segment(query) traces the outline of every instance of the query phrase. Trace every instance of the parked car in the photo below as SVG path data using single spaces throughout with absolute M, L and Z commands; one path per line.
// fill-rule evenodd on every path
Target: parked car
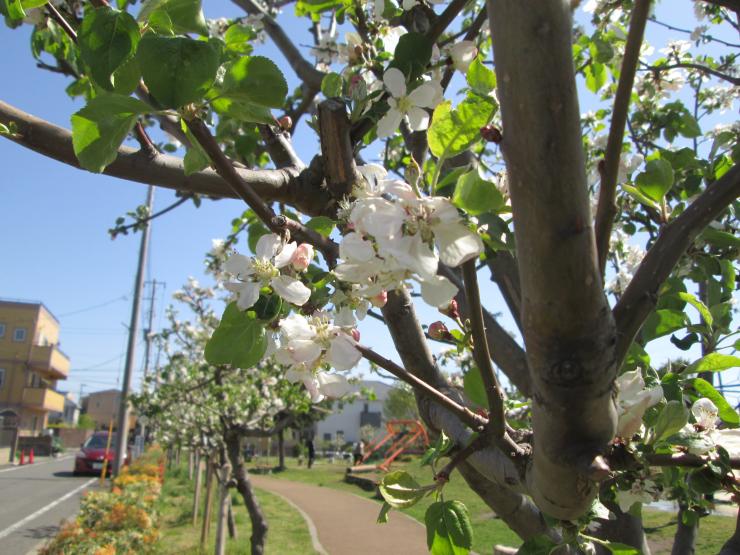
M 104 460 L 107 459 L 108 463 L 108 471 L 110 471 L 115 455 L 116 447 L 115 434 L 111 439 L 108 452 L 106 457 L 106 447 L 108 443 L 108 432 L 96 432 L 87 439 L 81 446 L 81 450 L 76 454 L 73 474 L 76 475 L 92 473 L 101 473 Z M 129 461 L 128 453 L 124 453 L 124 465 Z

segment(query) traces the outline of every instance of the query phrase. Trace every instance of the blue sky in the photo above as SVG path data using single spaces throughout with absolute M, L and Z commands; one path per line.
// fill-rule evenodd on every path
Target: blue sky
M 112 242 L 107 232 L 117 218 L 145 201 L 146 186 L 77 170 L 0 139 L 0 162 L 3 168 L 0 184 L 0 292 L 1 297 L 43 301 L 61 321 L 61 347 L 73 361 L 70 378 L 58 388 L 78 392 L 82 383 L 86 392 L 118 386 L 123 365 L 139 235 L 121 236 Z M 205 283 L 211 283 L 203 274 L 203 255 L 210 247 L 211 240 L 227 233 L 230 220 L 244 209 L 242 202 L 226 200 L 204 203 L 198 210 L 189 204 L 154 222 L 147 278 L 167 283 L 157 291 L 156 324 L 162 323 L 163 310 L 172 293 L 191 275 Z M 83 105 L 70 99 L 64 91 L 68 79 L 36 68 L 29 47 L 30 26 L 14 30 L 0 27 L 0 41 L 5 55 L 0 56 L 0 75 L 4 75 L 0 99 L 34 115 L 68 128 L 70 115 Z M 362 326 L 363 340 L 388 355 L 393 353 L 388 341 L 376 341 L 384 336 L 378 324 L 366 323 Z M 231 2 L 209 0 L 204 8 L 207 17 L 236 16 L 242 14 Z M 315 154 L 316 143 L 313 133 L 304 128 L 297 133 L 297 150 L 306 162 Z M 302 46 L 311 42 L 305 21 L 286 27 L 291 37 Z M 484 280 L 484 298 L 491 300 L 487 307 L 494 312 L 504 309 L 494 288 Z M 162 208 L 174 200 L 173 192 L 158 188 L 155 197 L 156 208 Z M 667 36 L 665 31 L 651 25 L 647 35 L 658 47 Z M 286 68 L 281 56 L 268 45 L 260 50 Z M 683 14 L 664 18 L 673 24 L 687 26 Z M 660 361 L 668 354 L 660 343 L 651 350 Z M 425 324 L 437 318 L 432 309 L 420 312 Z M 284 70 L 292 87 L 297 82 L 288 68 Z M 144 349 L 140 340 L 136 358 L 140 360 Z M 690 11 L 690 1 L 680 4 Z

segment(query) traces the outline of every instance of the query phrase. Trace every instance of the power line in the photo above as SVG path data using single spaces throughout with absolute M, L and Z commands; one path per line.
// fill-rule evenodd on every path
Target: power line
M 128 299 L 127 295 L 123 295 L 115 298 L 98 304 L 65 313 L 59 314 L 58 317 L 61 318 L 100 308 L 104 307 L 119 301 L 124 301 Z

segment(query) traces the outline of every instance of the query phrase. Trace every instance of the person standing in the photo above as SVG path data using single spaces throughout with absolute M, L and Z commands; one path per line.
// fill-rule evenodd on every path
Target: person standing
M 310 436 L 306 442 L 308 454 L 308 468 L 310 469 L 314 463 L 315 455 L 315 450 L 313 440 Z

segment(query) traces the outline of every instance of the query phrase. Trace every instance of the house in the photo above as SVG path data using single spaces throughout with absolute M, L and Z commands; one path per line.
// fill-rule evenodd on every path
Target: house
M 6 425 L 17 426 L 20 435 L 38 435 L 47 427 L 49 414 L 53 412 L 64 412 L 65 397 L 57 391 L 57 382 L 68 377 L 71 361 L 59 348 L 60 323 L 45 305 L 39 302 L 0 299 L 0 420 Z
M 372 380 L 364 380 L 352 385 L 352 393 L 361 394 L 351 402 L 335 402 L 333 411 L 323 420 L 316 423 L 315 428 L 314 440 L 318 444 L 325 442 L 356 442 L 361 439 L 360 432 L 361 428 L 368 425 L 380 430 L 384 423 L 382 412 L 383 405 L 392 386 L 383 382 Z M 362 394 L 362 389 L 368 389 L 374 391 L 376 400 L 367 400 Z
M 63 424 L 72 427 L 76 426 L 78 422 L 80 412 L 80 408 L 74 397 L 74 394 L 70 392 L 58 392 L 64 396 L 64 410 L 61 412 L 54 412 L 49 414 L 49 421 L 58 424 Z
M 95 423 L 95 428 L 99 430 L 107 430 L 112 420 L 113 428 L 117 427 L 118 412 L 121 398 L 121 391 L 116 389 L 110 389 L 91 393 L 82 398 L 81 407 L 83 414 L 87 414 Z M 134 415 L 130 413 L 129 422 L 129 429 L 134 430 L 136 419 Z

